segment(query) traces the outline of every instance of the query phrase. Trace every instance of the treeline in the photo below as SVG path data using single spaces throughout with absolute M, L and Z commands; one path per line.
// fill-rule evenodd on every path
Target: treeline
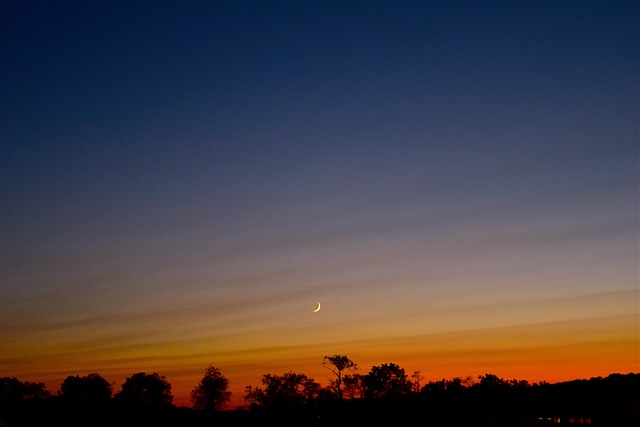
M 113 391 L 113 385 L 97 373 L 81 376 L 67 376 L 56 395 L 50 393 L 43 383 L 33 383 L 9 377 L 0 378 L 0 427 L 125 426 L 295 426 L 299 425 L 324 426 L 386 425 L 419 421 L 420 425 L 512 426 L 572 425 L 623 426 L 640 425 L 640 373 L 630 373 L 552 384 L 544 382 L 530 384 L 526 380 L 504 379 L 492 374 L 422 383 L 420 371 L 408 375 L 404 369 L 393 363 L 374 366 L 366 373 L 360 373 L 356 364 L 345 355 L 324 356 L 323 364 L 331 374 L 329 384 L 324 387 L 303 373 L 264 374 L 259 386 L 246 386 L 244 398 L 246 406 L 223 412 L 230 399 L 229 382 L 220 370 L 213 366 L 207 367 L 202 379 L 191 392 L 191 407 L 175 407 L 169 381 L 157 373 L 137 373 L 126 379 L 119 391 Z

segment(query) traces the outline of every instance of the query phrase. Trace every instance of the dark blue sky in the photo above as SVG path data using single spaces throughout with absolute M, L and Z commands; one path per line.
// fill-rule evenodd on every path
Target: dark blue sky
M 443 192 L 465 191 L 481 174 L 491 195 L 519 187 L 522 192 L 589 179 L 591 173 L 608 174 L 591 167 L 612 158 L 618 173 L 637 173 L 637 23 L 637 4 L 616 2 L 469 2 L 195 2 L 4 2 L 2 38 L 3 193 L 12 216 L 12 207 L 24 203 L 27 209 L 80 210 L 82 218 L 120 203 L 142 212 L 156 204 L 190 204 L 195 199 L 251 195 L 290 185 L 341 192 L 345 185 L 368 192 L 382 184 L 382 192 L 411 192 L 428 181 Z M 543 177 L 527 175 L 529 168 L 549 168 Z
M 21 311 L 37 312 L 49 319 L 80 318 L 94 311 L 118 312 L 124 299 L 133 307 L 147 294 L 154 294 L 149 311 L 170 305 L 177 288 L 187 308 L 209 291 L 232 305 L 249 295 L 263 307 L 274 292 L 289 303 L 326 298 L 334 288 L 344 304 L 363 294 L 401 310 L 405 299 L 465 307 L 494 299 L 510 301 L 638 291 L 639 74 L 639 3 L 630 1 L 388 2 L 346 2 L 2 1 L 1 8 L 1 241 L 3 325 L 22 325 Z M 593 319 L 602 305 L 615 312 L 639 309 L 596 303 L 579 315 Z M 402 329 L 430 323 L 425 319 L 396 326 Z M 20 345 L 5 333 L 9 352 Z M 534 312 L 530 318 L 547 319 L 548 312 Z

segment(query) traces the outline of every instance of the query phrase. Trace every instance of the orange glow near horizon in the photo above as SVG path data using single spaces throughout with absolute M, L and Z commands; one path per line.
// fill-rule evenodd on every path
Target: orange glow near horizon
M 232 398 L 227 410 L 242 405 L 246 385 L 259 386 L 262 375 L 270 373 L 280 374 L 291 371 L 307 374 L 325 387 L 332 374 L 321 364 L 324 355 L 345 354 L 358 364 L 358 372 L 365 375 L 371 366 L 395 362 L 410 376 L 415 371 L 421 371 L 422 384 L 434 380 L 471 377 L 491 373 L 506 379 L 555 382 L 638 371 L 637 314 L 628 314 L 603 318 L 561 321 L 556 323 L 501 327 L 443 333 L 342 341 L 309 343 L 302 345 L 269 346 L 242 351 L 217 352 L 203 349 L 201 353 L 187 353 L 178 347 L 165 347 L 154 357 L 141 356 L 135 349 L 109 353 L 97 352 L 46 354 L 28 357 L 3 357 L 2 376 L 14 376 L 27 381 L 44 382 L 53 394 L 67 375 L 84 375 L 95 371 L 114 384 L 115 393 L 127 377 L 137 372 L 156 372 L 167 377 L 172 386 L 175 405 L 190 406 L 189 393 L 200 379 L 209 363 L 218 368 L 229 379 Z

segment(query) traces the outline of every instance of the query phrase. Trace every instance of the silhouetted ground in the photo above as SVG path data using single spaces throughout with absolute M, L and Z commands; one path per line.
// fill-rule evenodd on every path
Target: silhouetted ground
M 372 425 L 470 426 L 487 427 L 590 426 L 623 427 L 640 426 L 640 374 L 614 375 L 604 378 L 597 378 L 554 384 L 513 384 L 498 382 L 490 387 L 473 386 L 469 387 L 424 387 L 421 392 L 390 398 L 355 399 L 342 401 L 330 398 L 314 399 L 304 404 L 277 410 L 261 407 L 248 410 L 221 411 L 210 413 L 169 405 L 144 406 L 110 399 L 99 402 L 73 402 L 58 396 L 0 402 L 0 427 L 74 427 L 78 426 L 109 427 L 147 426 L 152 427 L 291 427 L 296 426 L 329 427 Z

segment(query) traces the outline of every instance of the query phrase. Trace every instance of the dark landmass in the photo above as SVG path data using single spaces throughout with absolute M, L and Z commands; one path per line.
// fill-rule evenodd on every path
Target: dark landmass
M 530 384 L 525 381 L 504 380 L 490 374 L 485 375 L 480 382 L 466 384 L 458 379 L 431 382 L 420 388 L 398 394 L 379 397 L 339 398 L 330 393 L 318 393 L 303 400 L 280 400 L 277 405 L 250 405 L 243 409 L 223 411 L 210 411 L 174 406 L 169 400 L 147 401 L 114 397 L 91 399 L 81 396 L 64 395 L 50 396 L 39 384 L 15 382 L 13 378 L 4 378 L 0 392 L 0 427 L 62 427 L 89 426 L 106 427 L 129 426 L 170 427 L 238 426 L 246 427 L 400 425 L 445 426 L 500 426 L 511 427 L 581 425 L 627 427 L 640 425 L 640 373 L 628 373 L 552 384 L 546 383 Z

